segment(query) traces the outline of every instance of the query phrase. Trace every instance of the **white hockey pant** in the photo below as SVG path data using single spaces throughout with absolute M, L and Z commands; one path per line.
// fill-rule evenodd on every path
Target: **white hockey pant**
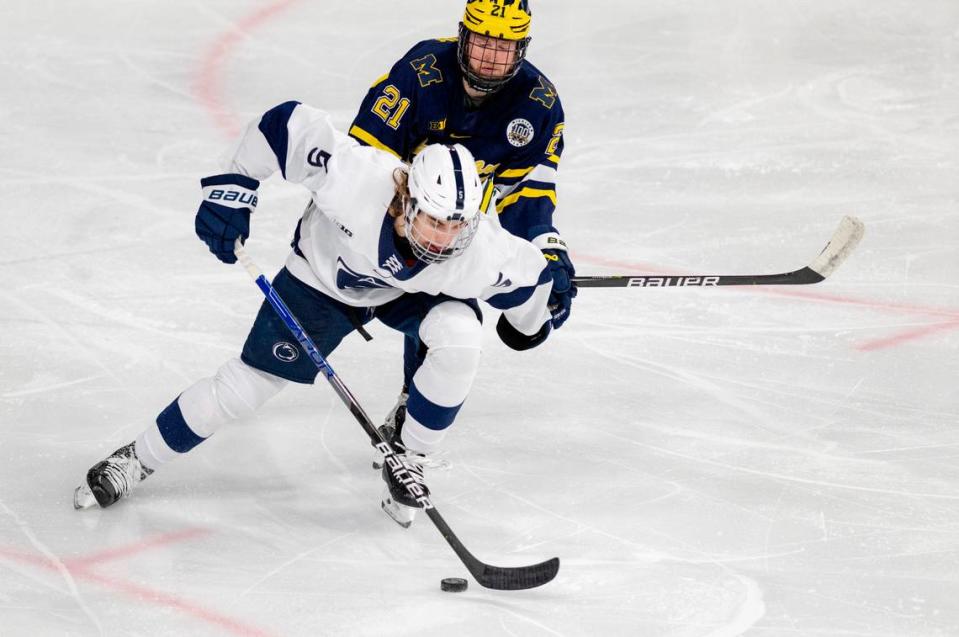
M 407 416 L 401 432 L 403 444 L 409 449 L 428 454 L 439 447 L 470 390 L 477 371 L 481 355 L 482 326 L 473 310 L 463 302 L 449 301 L 436 306 L 429 311 L 419 327 L 419 337 L 428 348 L 426 359 L 413 376 L 407 408 Z
M 235 357 L 222 365 L 214 376 L 199 380 L 187 389 L 161 413 L 156 422 L 136 438 L 136 452 L 141 461 L 150 468 L 155 468 L 185 453 L 217 431 L 223 424 L 252 414 L 269 399 L 274 396 L 286 385 L 288 381 L 251 367 Z

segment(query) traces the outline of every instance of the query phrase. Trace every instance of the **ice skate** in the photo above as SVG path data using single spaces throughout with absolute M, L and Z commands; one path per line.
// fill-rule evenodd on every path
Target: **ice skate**
M 406 412 L 408 397 L 408 392 L 404 389 L 401 393 L 392 409 L 386 417 L 384 423 L 378 427 L 378 430 L 385 440 L 390 441 L 401 430 L 406 417 Z M 383 469 L 383 453 L 374 447 L 372 463 L 372 467 L 377 470 Z
M 74 509 L 87 509 L 98 503 L 101 508 L 109 507 L 120 499 L 128 495 L 134 486 L 154 472 L 143 466 L 136 455 L 134 442 L 118 449 L 105 459 L 95 465 L 87 472 L 86 479 L 74 492 Z
M 417 508 L 404 505 L 400 503 L 392 497 L 390 487 L 385 486 L 381 498 L 381 508 L 398 524 L 404 528 L 409 528 L 415 518 Z
M 384 460 L 382 470 L 382 476 L 386 484 L 381 497 L 381 507 L 392 519 L 405 528 L 411 525 L 418 509 L 423 508 L 424 504 L 429 505 L 430 492 L 424 481 L 423 468 L 430 465 L 429 458 L 425 455 L 406 449 L 399 436 L 395 435 L 389 440 L 396 454 Z

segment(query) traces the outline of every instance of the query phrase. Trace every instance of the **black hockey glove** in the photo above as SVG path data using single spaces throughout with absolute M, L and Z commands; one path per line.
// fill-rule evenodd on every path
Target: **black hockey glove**
M 575 269 L 565 249 L 543 249 L 543 253 L 548 262 L 553 284 L 548 303 L 548 308 L 552 317 L 551 323 L 554 329 L 559 329 L 568 318 L 571 310 L 572 300 L 578 294 L 578 289 L 571 279 L 575 274 Z
M 205 178 L 200 181 L 203 191 L 203 200 L 196 215 L 195 228 L 197 236 L 206 243 L 212 253 L 225 263 L 235 263 L 234 245 L 237 238 L 241 238 L 245 241 L 249 236 L 249 223 L 251 213 L 255 210 L 258 199 L 257 195 L 258 181 L 240 174 L 225 174 Z
M 497 333 L 503 343 L 512 349 L 518 351 L 523 351 L 531 349 L 538 346 L 546 340 L 552 328 L 552 320 L 545 321 L 540 330 L 535 334 L 530 336 L 522 333 L 511 325 L 505 315 L 500 315 L 496 327 Z

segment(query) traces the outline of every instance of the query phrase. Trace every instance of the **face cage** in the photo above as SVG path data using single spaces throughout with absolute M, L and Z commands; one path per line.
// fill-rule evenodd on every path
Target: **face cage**
M 470 69 L 469 60 L 469 37 L 472 32 L 461 22 L 459 26 L 458 51 L 459 66 L 469 86 L 475 90 L 487 93 L 492 93 L 499 89 L 517 74 L 525 56 L 530 39 L 529 37 L 516 41 L 515 60 L 511 67 L 502 77 L 493 79 L 484 77 L 475 73 Z
M 452 245 L 439 251 L 429 250 L 433 243 L 420 237 L 414 225 L 414 221 L 421 211 L 417 208 L 415 199 L 408 198 L 406 203 L 404 215 L 407 238 L 413 253 L 416 258 L 424 263 L 431 264 L 443 262 L 461 254 L 470 245 L 478 227 L 480 215 L 476 214 L 461 228 Z M 426 213 L 422 213 L 431 221 L 437 221 Z

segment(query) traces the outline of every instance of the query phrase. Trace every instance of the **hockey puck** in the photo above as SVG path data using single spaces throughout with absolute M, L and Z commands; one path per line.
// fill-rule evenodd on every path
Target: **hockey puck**
M 441 590 L 447 592 L 462 592 L 466 590 L 468 585 L 467 580 L 462 578 L 445 578 L 441 580 Z

